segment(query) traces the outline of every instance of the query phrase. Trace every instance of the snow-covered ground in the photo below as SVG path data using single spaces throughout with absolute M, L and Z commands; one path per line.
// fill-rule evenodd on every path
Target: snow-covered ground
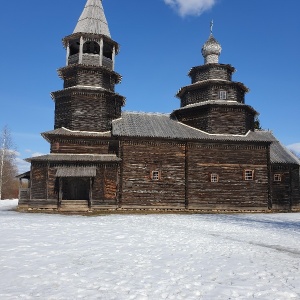
M 138 299 L 203 299 L 210 300 L 223 299 L 258 299 L 275 300 L 300 299 L 300 214 L 212 215 L 115 215 L 91 217 L 17 213 L 11 210 L 17 205 L 17 201 L 0 201 L 0 299 L 90 299 L 117 300 Z

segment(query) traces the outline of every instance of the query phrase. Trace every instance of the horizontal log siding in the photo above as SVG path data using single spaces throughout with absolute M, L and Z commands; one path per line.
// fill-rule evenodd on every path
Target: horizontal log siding
M 208 117 L 208 123 L 206 131 L 210 133 L 219 134 L 227 133 L 228 134 L 246 134 L 250 130 L 254 130 L 254 112 L 251 116 L 247 111 L 247 107 L 232 107 L 221 106 L 217 107 L 211 107 Z
M 247 146 L 243 145 L 210 144 L 189 144 L 188 149 L 188 200 L 189 208 L 208 209 L 249 210 L 247 209 L 260 210 L 268 210 L 268 205 L 268 150 L 267 146 L 257 146 L 251 145 Z M 255 170 L 255 177 L 253 181 L 245 181 L 243 177 L 245 169 Z M 210 182 L 210 176 L 213 172 L 219 175 L 219 182 L 215 183 Z
M 292 203 L 291 208 L 299 211 L 300 209 L 300 180 L 299 165 L 293 165 L 291 172 L 292 180 Z
M 92 131 L 109 131 L 111 128 L 111 121 L 121 116 L 121 104 L 119 101 L 112 99 L 108 94 L 99 92 L 99 93 L 92 92 L 90 93 L 87 92 L 83 94 L 75 93 L 71 95 L 66 95 L 61 97 L 55 101 L 55 128 L 65 127 L 71 130 Z
M 188 125 L 201 130 L 205 131 L 209 133 L 218 134 L 246 134 L 250 130 L 254 130 L 254 113 L 249 112 L 248 106 L 236 107 L 232 107 L 224 105 L 220 106 L 214 105 L 212 106 L 208 106 L 201 108 L 195 108 L 192 110 L 178 112 L 177 115 L 178 120 Z
M 38 163 L 32 162 L 31 169 L 31 179 L 32 177 L 31 184 L 31 198 L 32 200 L 39 199 L 46 199 L 46 194 L 47 186 L 46 181 L 47 183 L 47 164 L 45 163 Z
M 93 183 L 93 191 L 92 208 L 96 209 L 102 206 L 116 206 L 117 202 L 117 184 L 118 180 L 117 176 L 118 172 L 117 167 L 112 167 L 108 168 L 102 167 L 97 169 L 97 175 Z
M 102 142 L 90 140 L 84 139 L 86 140 L 77 140 L 67 139 L 65 140 L 62 139 L 58 140 L 52 141 L 51 146 L 51 153 L 60 153 L 81 154 L 108 154 L 109 152 L 109 141 Z
M 185 146 L 178 144 L 172 144 L 165 142 L 156 142 L 150 143 L 139 141 L 128 141 L 121 144 L 123 164 L 122 183 L 122 206 L 157 207 L 163 207 L 184 208 L 185 202 Z M 151 179 L 151 171 L 159 171 L 161 178 L 157 182 Z
M 53 167 L 49 167 L 48 176 L 48 198 L 51 199 L 56 200 L 54 201 L 58 202 L 59 186 L 58 182 L 58 178 L 56 176 L 57 168 Z
M 198 89 L 192 90 L 192 89 L 184 94 L 184 95 L 181 99 L 181 107 L 183 107 L 187 105 L 202 102 L 209 100 L 220 100 L 220 96 L 219 94 L 220 90 L 228 91 L 227 92 L 227 100 L 241 102 L 239 103 L 244 103 L 245 93 L 242 89 L 233 82 L 231 85 L 224 85 L 220 84 L 216 85 L 211 85 L 204 87 L 199 87 Z
M 232 71 L 225 66 L 222 66 L 218 65 L 220 66 L 215 66 L 207 67 L 206 69 L 200 68 L 202 69 L 195 69 L 193 73 L 191 75 L 192 83 L 212 79 L 218 79 L 230 81 L 232 80 Z
M 271 171 L 271 177 L 272 187 L 271 191 L 272 201 L 272 209 L 287 210 L 300 208 L 300 198 L 299 183 L 300 185 L 299 176 L 299 166 L 286 164 L 272 164 Z M 274 177 L 275 173 L 281 175 L 281 182 L 274 181 Z
M 79 68 L 74 69 L 74 68 L 67 72 L 64 72 L 64 88 L 66 88 L 78 85 L 86 86 L 90 86 L 101 87 L 108 90 L 113 92 L 115 88 L 115 79 L 108 75 L 108 72 L 100 68 L 97 71 L 93 69 L 92 70 L 80 68 L 80 66 L 77 67 Z

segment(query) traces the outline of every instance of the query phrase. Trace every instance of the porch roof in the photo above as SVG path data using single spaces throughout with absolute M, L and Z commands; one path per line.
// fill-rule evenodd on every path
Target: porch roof
M 36 161 L 41 162 L 84 162 L 82 163 L 89 162 L 118 162 L 122 160 L 119 158 L 114 154 L 64 154 L 52 153 L 50 154 L 42 156 L 34 157 L 33 157 L 25 159 L 25 161 L 30 162 Z
M 56 176 L 57 177 L 96 177 L 96 167 L 60 167 L 57 169 Z

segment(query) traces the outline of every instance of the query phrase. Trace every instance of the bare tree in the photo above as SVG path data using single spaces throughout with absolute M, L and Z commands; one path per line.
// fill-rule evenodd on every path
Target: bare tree
M 8 126 L 4 126 L 1 132 L 0 137 L 0 200 L 4 198 L 11 197 L 16 195 L 16 180 L 15 176 L 17 175 L 17 168 L 15 159 L 16 157 L 16 152 Z

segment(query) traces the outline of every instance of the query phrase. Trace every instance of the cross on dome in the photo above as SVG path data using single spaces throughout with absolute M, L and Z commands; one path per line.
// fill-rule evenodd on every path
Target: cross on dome
M 208 39 L 202 48 L 202 54 L 205 60 L 205 64 L 215 63 L 219 63 L 219 57 L 221 53 L 222 49 L 221 45 L 218 42 L 214 37 L 213 34 L 213 24 L 214 26 L 213 19 L 210 24 L 210 35 Z

